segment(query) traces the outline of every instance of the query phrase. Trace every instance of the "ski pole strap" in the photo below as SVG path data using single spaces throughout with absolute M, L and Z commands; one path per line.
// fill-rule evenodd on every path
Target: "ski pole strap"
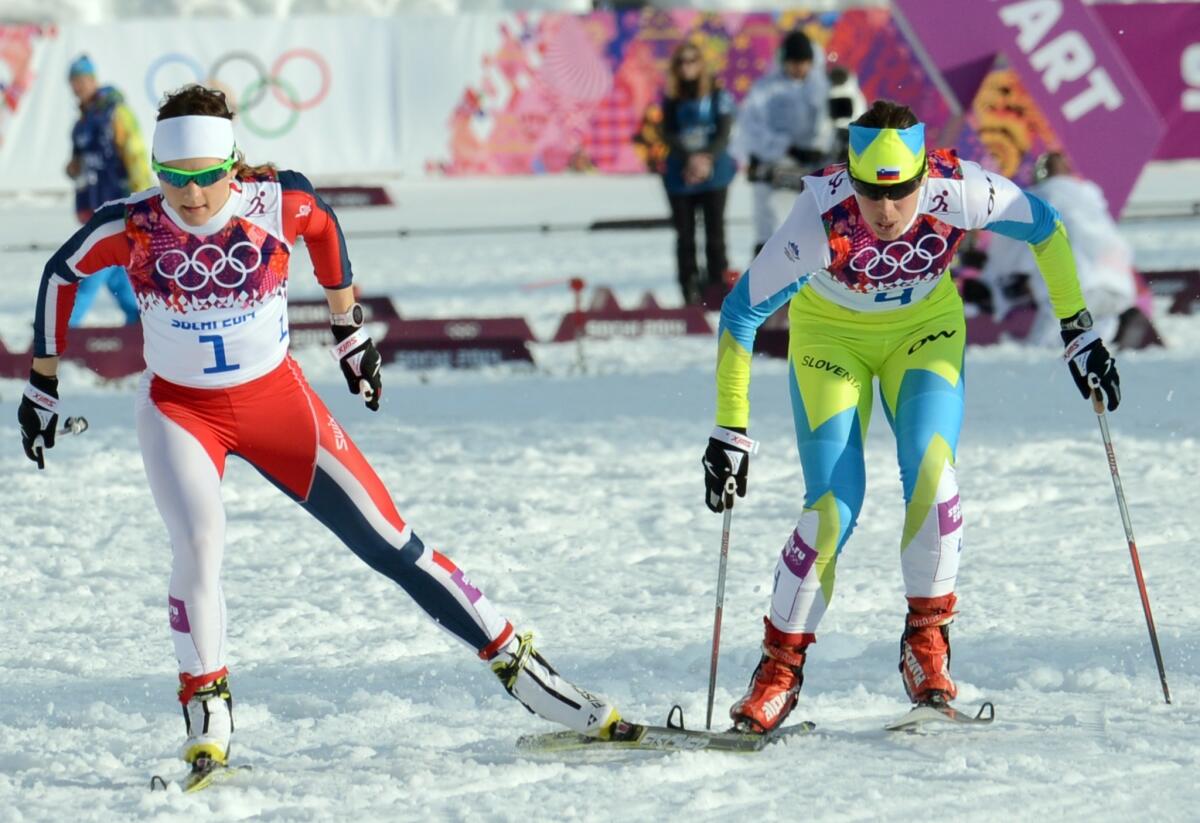
M 751 455 L 757 454 L 759 446 L 759 442 L 747 436 L 747 435 L 718 426 L 716 426 L 710 436 L 711 438 L 742 450 Z

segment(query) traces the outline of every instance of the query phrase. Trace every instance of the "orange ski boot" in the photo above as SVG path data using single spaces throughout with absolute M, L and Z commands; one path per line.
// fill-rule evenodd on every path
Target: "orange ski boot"
M 909 609 L 901 644 L 899 668 L 907 694 L 914 704 L 933 702 L 945 703 L 957 696 L 957 689 L 950 675 L 950 659 L 949 626 L 955 615 L 956 596 L 952 593 L 941 597 L 929 598 L 908 597 Z
M 768 618 L 764 618 L 765 632 L 762 657 L 754 672 L 746 694 L 729 710 L 738 730 L 761 734 L 768 733 L 779 727 L 796 705 L 803 680 L 802 670 L 808 645 L 815 642 L 815 635 L 783 632 L 775 627 Z

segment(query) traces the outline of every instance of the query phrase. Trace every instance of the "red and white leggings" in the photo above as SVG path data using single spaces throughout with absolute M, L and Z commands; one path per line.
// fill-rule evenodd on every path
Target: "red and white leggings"
M 295 362 L 289 357 L 266 376 L 230 388 L 204 389 L 181 386 L 147 373 L 142 382 L 137 409 L 137 432 L 147 476 L 157 506 L 167 526 L 174 555 L 169 591 L 170 626 L 181 673 L 196 677 L 217 672 L 225 667 L 226 611 L 219 578 L 225 539 L 225 514 L 219 490 L 227 455 L 239 455 L 316 517 L 372 568 L 392 578 L 439 624 L 488 660 L 510 641 L 513 627 L 447 557 L 425 546 L 402 519 L 381 480 L 309 385 Z

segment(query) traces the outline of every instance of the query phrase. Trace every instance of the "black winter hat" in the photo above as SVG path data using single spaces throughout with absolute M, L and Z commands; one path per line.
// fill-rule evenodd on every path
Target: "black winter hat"
M 813 47 L 808 37 L 802 31 L 796 30 L 788 33 L 783 40 L 781 46 L 781 62 L 795 61 L 799 62 L 812 61 L 814 57 Z

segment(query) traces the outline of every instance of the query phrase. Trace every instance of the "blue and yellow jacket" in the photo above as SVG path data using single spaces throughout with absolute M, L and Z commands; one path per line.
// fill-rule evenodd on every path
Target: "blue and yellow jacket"
M 136 118 L 119 91 L 110 86 L 104 86 L 85 104 L 80 106 L 80 116 L 72 130 L 73 157 L 79 164 L 79 172 L 76 178 L 76 210 L 84 219 L 105 203 L 151 187 L 152 181 L 145 143 L 141 135 Z

